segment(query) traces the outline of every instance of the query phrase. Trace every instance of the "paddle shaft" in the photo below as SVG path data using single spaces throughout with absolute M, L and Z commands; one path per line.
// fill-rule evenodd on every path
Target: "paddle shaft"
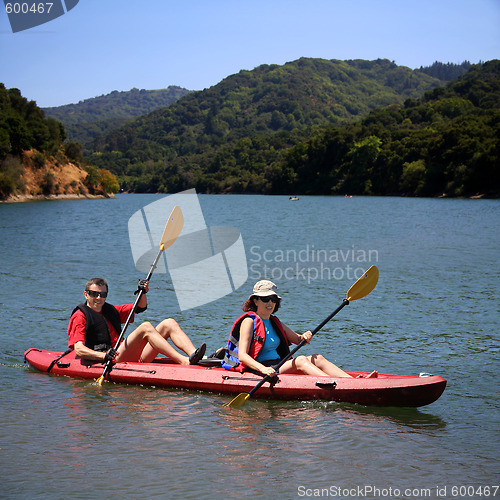
M 313 336 L 327 323 L 344 307 L 349 304 L 349 300 L 344 299 L 341 305 L 324 320 L 311 332 Z M 308 342 L 303 339 L 299 344 L 274 367 L 277 373 L 282 365 L 290 359 L 291 359 L 296 352 Z M 273 377 L 266 375 L 262 380 L 258 382 L 256 386 L 249 392 L 249 397 L 255 393 L 265 382 L 270 380 Z
M 137 297 L 124 325 L 114 347 L 115 351 L 119 346 L 135 312 L 138 304 L 142 297 L 144 292 L 141 288 L 137 295 Z M 163 246 L 160 246 L 160 249 L 154 261 L 146 278 L 146 282 L 150 280 L 154 270 L 156 267 L 159 259 L 163 250 Z M 112 366 L 112 362 L 111 360 L 106 363 L 101 379 L 102 381 L 111 370 Z

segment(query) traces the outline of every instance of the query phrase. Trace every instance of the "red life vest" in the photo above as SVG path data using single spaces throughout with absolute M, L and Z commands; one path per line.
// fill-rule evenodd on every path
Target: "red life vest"
M 245 318 L 250 317 L 253 321 L 253 335 L 249 350 L 249 355 L 254 359 L 256 359 L 265 342 L 266 335 L 266 331 L 264 323 L 260 317 L 253 311 L 248 311 L 238 318 L 233 325 L 226 349 L 226 353 L 221 365 L 228 370 L 243 371 L 247 366 L 239 361 L 238 353 L 241 323 Z M 289 342 L 279 319 L 275 316 L 271 316 L 270 321 L 280 339 L 280 343 L 277 349 L 280 359 L 286 356 L 289 352 Z

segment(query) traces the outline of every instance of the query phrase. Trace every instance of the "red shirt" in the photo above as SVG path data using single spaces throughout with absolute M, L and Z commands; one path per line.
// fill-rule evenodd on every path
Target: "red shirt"
M 86 318 L 84 313 L 79 309 L 71 316 L 68 327 L 68 347 L 73 349 L 76 342 L 81 341 L 85 344 L 86 336 Z M 132 309 L 134 304 L 126 304 L 124 305 L 120 305 L 114 306 L 119 313 L 121 325 L 125 323 Z M 116 331 L 110 322 L 105 317 L 110 333 L 112 346 L 115 345 L 120 333 Z M 134 319 L 134 316 L 131 317 L 131 323 Z

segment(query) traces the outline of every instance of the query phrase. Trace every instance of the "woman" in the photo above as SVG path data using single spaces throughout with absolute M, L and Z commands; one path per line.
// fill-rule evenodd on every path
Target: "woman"
M 264 375 L 273 376 L 277 373 L 301 373 L 309 375 L 337 377 L 352 377 L 319 354 L 308 356 L 301 355 L 284 363 L 277 372 L 274 367 L 290 352 L 289 343 L 297 344 L 304 340 L 309 343 L 313 335 L 310 330 L 300 335 L 281 323 L 273 314 L 280 308 L 281 298 L 276 292 L 277 288 L 273 282 L 266 280 L 262 280 L 255 284 L 252 294 L 242 307 L 245 313 L 234 323 L 228 345 L 228 352 L 222 365 L 227 369 L 242 371 L 246 368 L 260 373 Z

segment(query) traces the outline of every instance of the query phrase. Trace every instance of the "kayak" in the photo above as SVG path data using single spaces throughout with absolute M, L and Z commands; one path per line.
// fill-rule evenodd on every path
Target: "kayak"
M 298 374 L 281 374 L 270 383 L 265 383 L 252 397 L 257 398 L 283 400 L 318 400 L 354 403 L 363 405 L 411 407 L 417 407 L 431 404 L 440 397 L 446 386 L 446 380 L 440 376 L 433 375 L 417 376 L 380 374 L 375 378 L 366 378 L 369 372 L 347 371 L 354 378 L 338 377 L 322 377 Z M 261 376 L 250 372 L 243 373 L 228 371 L 220 366 L 220 360 L 212 359 L 205 359 L 198 365 L 180 365 L 164 357 L 157 357 L 152 363 L 138 363 L 134 362 L 116 363 L 106 378 L 109 382 L 218 393 L 233 396 L 248 392 L 261 380 Z M 102 363 L 94 363 L 77 358 L 73 350 L 64 356 L 61 352 L 31 348 L 25 352 L 25 361 L 38 370 L 56 375 L 86 379 L 97 379 L 102 375 L 104 367 Z

